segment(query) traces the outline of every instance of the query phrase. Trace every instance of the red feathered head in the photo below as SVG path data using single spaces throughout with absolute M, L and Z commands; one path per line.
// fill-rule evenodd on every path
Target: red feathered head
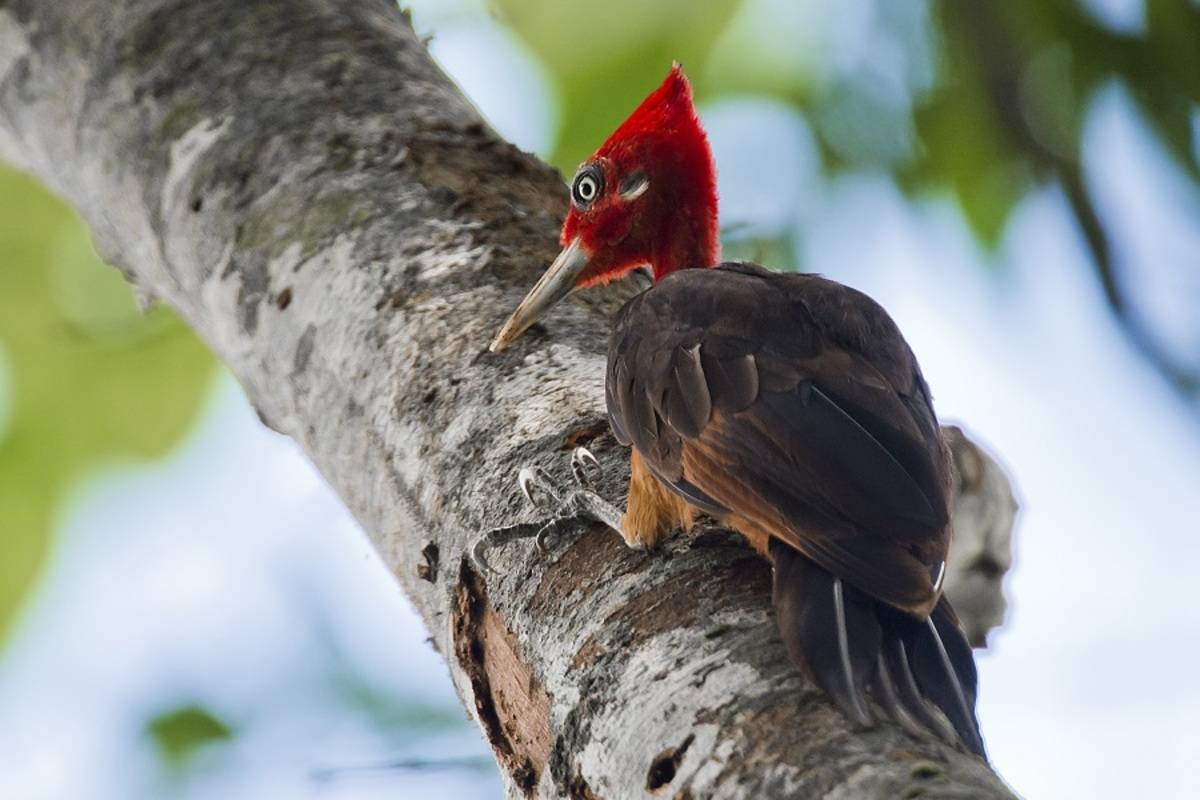
M 578 170 L 571 184 L 571 205 L 561 233 L 562 252 L 530 292 L 493 343 L 492 350 L 502 349 L 545 311 L 576 288 L 608 282 L 642 266 L 650 267 L 656 280 L 676 269 L 713 266 L 719 261 L 716 174 L 708 139 L 698 120 L 689 83 L 680 66 L 675 64 L 665 79 Z

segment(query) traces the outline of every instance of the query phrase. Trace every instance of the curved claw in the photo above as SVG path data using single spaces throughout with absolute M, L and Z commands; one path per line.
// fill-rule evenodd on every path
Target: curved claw
M 540 507 L 544 504 L 536 498 L 536 494 L 540 492 L 545 495 L 553 506 L 561 505 L 562 501 L 548 475 L 543 469 L 536 467 L 525 467 L 520 470 L 518 477 L 518 482 L 522 492 L 527 500 L 536 507 Z
M 554 520 L 541 527 L 535 537 L 535 546 L 539 552 L 544 555 L 556 547 L 560 538 L 559 529 L 559 520 Z
M 537 508 L 553 508 L 554 518 L 539 527 L 538 523 L 521 523 L 491 530 L 474 542 L 470 549 L 471 558 L 484 570 L 491 573 L 504 574 L 488 562 L 487 551 L 493 547 L 532 537 L 539 552 L 544 554 L 557 546 L 566 527 L 584 518 L 599 522 L 619 532 L 622 515 L 620 511 L 589 488 L 591 479 L 602 475 L 602 466 L 587 448 L 577 447 L 571 454 L 571 468 L 577 486 L 573 487 L 556 482 L 542 468 L 525 466 L 518 474 L 518 483 L 526 499 Z
M 495 567 L 486 557 L 486 552 L 489 546 L 488 537 L 485 535 L 477 539 L 471 547 L 470 554 L 473 561 L 485 572 L 492 574 L 503 574 L 503 572 Z
M 571 456 L 571 465 L 572 473 L 576 483 L 581 487 L 587 488 L 591 486 L 592 479 L 589 475 L 589 470 L 598 478 L 603 472 L 601 465 L 594 455 L 585 447 L 579 446 L 574 449 Z

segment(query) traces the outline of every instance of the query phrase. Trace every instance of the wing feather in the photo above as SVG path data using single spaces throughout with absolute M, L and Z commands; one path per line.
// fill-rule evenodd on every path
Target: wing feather
M 758 371 L 753 354 L 745 353 L 723 358 L 714 352 L 718 348 L 711 348 L 706 341 L 701 350 L 701 361 L 710 391 L 710 401 L 720 410 L 730 412 L 743 410 L 757 398 L 759 392 Z

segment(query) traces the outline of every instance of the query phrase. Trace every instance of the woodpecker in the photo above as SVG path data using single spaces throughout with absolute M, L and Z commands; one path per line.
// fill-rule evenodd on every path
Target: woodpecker
M 684 74 L 679 64 L 578 170 L 571 184 L 571 204 L 561 232 L 562 250 L 497 335 L 490 349 L 499 352 L 569 293 L 648 267 L 655 283 L 624 306 L 615 317 L 607 351 L 606 405 L 614 437 L 632 450 L 628 503 L 623 515 L 593 493 L 574 491 L 572 513 L 592 516 L 615 528 L 630 546 L 651 547 L 704 512 L 736 530 L 773 566 L 772 600 L 787 653 L 859 727 L 875 725 L 868 695 L 899 725 L 915 736 L 935 735 L 986 758 L 975 712 L 977 677 L 971 649 L 941 586 L 952 531 L 949 510 L 951 467 L 925 380 L 911 349 L 887 312 L 867 295 L 815 274 L 773 272 L 751 263 L 720 263 L 715 165 Z M 525 472 L 521 482 L 527 493 L 536 478 Z M 577 468 L 589 458 L 576 453 Z

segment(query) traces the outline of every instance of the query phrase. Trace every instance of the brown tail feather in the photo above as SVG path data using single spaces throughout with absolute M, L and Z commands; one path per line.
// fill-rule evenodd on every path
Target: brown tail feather
M 975 713 L 977 682 L 977 673 L 970 646 L 948 600 L 943 596 L 928 619 L 914 632 L 908 634 L 909 663 L 923 696 L 939 708 L 953 725 L 960 739 L 970 751 L 987 758 Z
M 854 723 L 867 728 L 874 724 L 866 698 L 868 690 L 899 725 L 912 734 L 931 733 L 986 758 L 974 711 L 977 675 L 971 651 L 948 601 L 943 597 L 927 621 L 923 622 L 879 602 L 828 573 L 793 548 L 775 539 L 769 547 L 776 568 L 772 595 L 780 631 L 791 658 L 808 673 Z

